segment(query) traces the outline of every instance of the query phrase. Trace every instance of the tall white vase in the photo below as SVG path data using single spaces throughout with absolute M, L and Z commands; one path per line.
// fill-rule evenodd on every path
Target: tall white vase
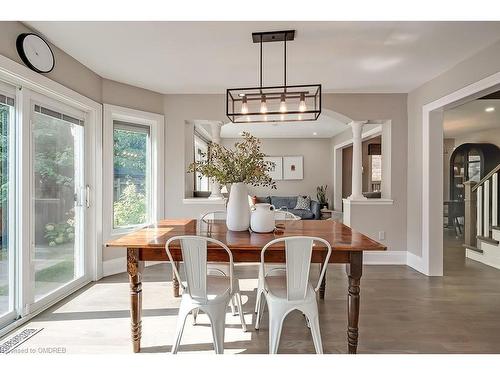
M 240 182 L 238 183 L 233 183 L 231 187 L 227 207 L 226 223 L 229 230 L 234 231 L 244 231 L 248 230 L 250 223 L 250 207 L 248 201 L 248 192 L 247 187 L 244 183 Z

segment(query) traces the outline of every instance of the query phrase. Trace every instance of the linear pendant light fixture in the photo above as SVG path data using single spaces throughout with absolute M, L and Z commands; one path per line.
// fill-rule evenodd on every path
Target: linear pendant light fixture
M 295 36 L 295 30 L 286 30 L 271 32 L 260 32 L 252 33 L 253 43 L 260 43 L 260 83 L 259 87 L 227 89 L 226 94 L 226 114 L 232 123 L 286 122 L 295 121 L 312 121 L 317 120 L 321 113 L 321 84 L 287 86 L 286 54 L 288 41 L 293 41 Z M 263 86 L 262 58 L 263 44 L 268 42 L 283 42 L 284 50 L 284 82 L 282 86 Z

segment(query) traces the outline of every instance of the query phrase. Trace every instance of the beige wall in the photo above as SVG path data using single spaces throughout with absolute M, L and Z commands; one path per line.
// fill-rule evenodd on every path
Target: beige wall
M 303 156 L 303 160 L 304 180 L 284 180 L 276 182 L 277 190 L 260 187 L 250 187 L 249 191 L 251 195 L 264 196 L 274 195 L 285 196 L 308 195 L 314 200 L 317 200 L 316 195 L 316 187 L 320 185 L 328 185 L 328 198 L 331 203 L 332 199 L 332 170 L 333 170 L 330 150 L 332 142 L 328 139 L 261 139 L 262 144 L 261 151 L 270 156 Z M 235 139 L 223 139 L 222 144 L 227 147 L 232 147 L 237 140 Z
M 407 222 L 407 250 L 417 256 L 421 256 L 422 216 L 422 134 L 422 109 L 424 105 L 500 71 L 500 42 L 498 42 L 456 65 L 448 71 L 409 93 L 408 98 L 408 138 L 406 155 L 408 159 L 407 170 L 408 191 Z M 434 168 L 441 168 L 441 163 L 435 163 Z M 435 230 L 441 232 L 441 226 Z
M 163 114 L 164 108 L 163 95 L 147 90 L 110 80 L 104 79 L 70 56 L 55 46 L 51 44 L 56 62 L 53 72 L 46 74 L 47 77 L 83 95 L 100 103 L 106 103 L 146 111 Z M 0 54 L 23 65 L 15 45 L 17 36 L 22 33 L 32 31 L 20 22 L 2 22 L 0 24 Z M 124 256 L 124 251 L 120 249 L 104 249 L 103 254 L 103 261 Z
M 390 188 L 384 190 L 391 192 L 387 198 L 393 199 L 393 204 L 383 207 L 383 216 L 377 213 L 377 208 L 360 207 L 355 210 L 363 210 L 363 225 L 360 229 L 370 228 L 364 225 L 369 222 L 375 225 L 369 230 L 386 231 L 386 241 L 389 245 L 388 251 L 406 251 L 407 183 L 406 179 L 407 161 L 406 155 L 407 151 L 407 94 L 329 94 L 324 96 L 323 102 L 325 107 L 341 113 L 355 120 L 362 120 L 379 121 L 390 120 L 390 132 L 383 128 L 382 140 L 390 139 L 390 162 L 391 166 L 390 177 Z M 332 138 L 332 154 L 335 146 L 353 138 L 350 129 Z M 364 126 L 363 133 L 379 125 L 368 124 Z M 384 140 L 383 153 L 387 155 L 386 149 L 389 145 Z M 341 203 L 337 200 L 337 211 Z
M 52 72 L 44 75 L 49 78 L 77 92 L 98 102 L 102 102 L 101 93 L 101 77 L 92 71 L 57 47 L 51 44 L 52 49 L 55 57 L 55 66 Z M 23 64 L 16 50 L 16 39 L 19 34 L 32 31 L 23 24 L 19 22 L 8 22 L 0 21 L 0 54 L 19 63 Z
M 212 204 L 202 205 L 192 205 L 184 204 L 183 200 L 192 185 L 185 172 L 189 164 L 185 150 L 188 146 L 188 142 L 192 142 L 192 137 L 186 135 L 190 128 L 186 125 L 186 121 L 202 120 L 225 121 L 225 95 L 187 95 L 164 95 L 164 111 L 166 127 L 165 172 L 165 211 L 167 216 L 175 218 L 186 217 L 198 217 L 201 213 L 219 209 Z
M 185 172 L 187 165 L 185 154 L 185 139 L 186 120 L 205 120 L 226 121 L 224 110 L 224 95 L 162 95 L 102 78 L 58 48 L 53 46 L 56 59 L 56 68 L 47 76 L 71 89 L 99 102 L 131 107 L 137 109 L 165 114 L 166 131 L 165 168 L 166 172 L 165 187 L 165 214 L 171 217 L 197 217 L 199 213 L 215 209 L 214 205 L 196 206 L 183 204 L 185 193 Z M 384 120 L 388 119 L 392 120 L 393 134 L 392 173 L 392 197 L 395 203 L 388 211 L 393 219 L 406 228 L 406 161 L 407 137 L 406 94 L 324 94 L 323 99 L 323 107 L 345 115 L 355 120 L 376 119 Z M 15 40 L 18 34 L 29 30 L 20 22 L 0 22 L 0 54 L 20 62 L 15 46 Z M 313 184 L 327 183 L 327 178 L 332 181 L 332 171 L 331 158 L 334 154 L 331 146 L 328 160 L 322 168 L 316 168 L 324 177 L 317 180 Z M 393 241 L 398 250 L 402 248 L 406 233 L 401 229 L 398 238 Z M 123 253 L 113 253 L 105 251 L 103 256 L 104 260 L 120 257 Z M 305 173 L 312 169 L 306 165 Z M 327 146 L 320 151 L 324 154 Z M 305 188 L 311 193 L 311 187 Z
M 163 95 L 152 91 L 132 86 L 122 83 L 106 79 L 102 79 L 102 103 L 110 104 L 153 113 L 163 114 Z
M 461 135 L 454 138 L 455 144 L 455 148 L 462 144 L 467 143 L 489 143 L 494 144 L 500 148 L 500 123 L 498 128 L 475 132 Z

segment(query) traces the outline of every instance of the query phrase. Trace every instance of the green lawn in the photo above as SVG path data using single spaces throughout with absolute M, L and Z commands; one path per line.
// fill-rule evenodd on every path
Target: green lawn
M 52 266 L 43 269 L 36 272 L 35 277 L 36 282 L 66 282 L 74 278 L 74 264 L 73 260 L 64 260 Z

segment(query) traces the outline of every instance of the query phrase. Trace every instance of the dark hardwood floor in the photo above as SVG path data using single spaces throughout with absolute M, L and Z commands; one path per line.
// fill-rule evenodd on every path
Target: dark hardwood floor
M 406 266 L 365 266 L 362 280 L 359 348 L 358 353 L 500 353 L 500 270 L 466 259 L 461 244 L 450 231 L 445 231 L 445 277 L 427 277 Z M 29 322 L 27 326 L 45 329 L 20 347 L 63 346 L 70 353 L 131 353 L 129 334 L 129 295 L 127 274 L 123 273 L 106 278 L 79 291 Z M 172 297 L 169 266 L 165 263 L 146 268 L 144 285 L 143 352 L 168 353 L 173 338 L 179 299 Z M 328 273 L 326 299 L 319 302 L 321 328 L 325 353 L 346 353 L 346 278 L 343 266 L 333 264 Z M 227 316 L 225 353 L 266 353 L 268 346 L 267 314 L 264 315 L 261 330 L 242 333 L 237 317 Z M 279 353 L 312 353 L 314 349 L 310 333 L 300 312 L 292 312 L 285 322 L 279 348 Z M 188 318 L 180 352 L 212 352 L 211 334 L 206 316 L 200 315 L 198 326 L 192 326 Z M 240 278 L 247 323 L 253 323 L 257 267 L 252 265 L 238 265 L 236 271 Z

